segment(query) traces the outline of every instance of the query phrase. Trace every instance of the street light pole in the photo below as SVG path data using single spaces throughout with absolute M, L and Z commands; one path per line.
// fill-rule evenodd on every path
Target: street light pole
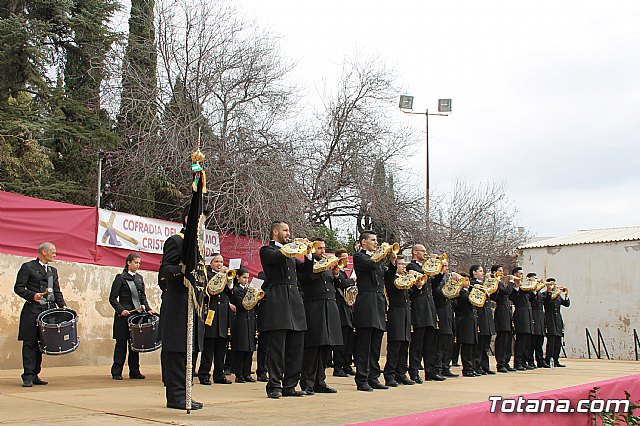
M 97 199 L 97 206 L 99 209 L 101 205 L 102 187 L 102 168 L 104 156 L 104 152 L 99 150 L 98 155 L 98 178 Z

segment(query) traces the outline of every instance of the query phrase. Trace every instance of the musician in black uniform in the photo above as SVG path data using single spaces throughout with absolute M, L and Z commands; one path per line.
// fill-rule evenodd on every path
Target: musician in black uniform
M 386 306 L 384 291 L 384 272 L 383 262 L 372 262 L 371 257 L 378 247 L 377 235 L 371 231 L 363 231 L 359 238 L 361 250 L 353 255 L 354 268 L 357 278 L 358 293 L 354 307 L 353 323 L 356 330 L 355 357 L 356 371 L 355 382 L 359 391 L 373 391 L 373 389 L 389 389 L 378 380 L 381 372 L 379 362 L 382 339 L 386 328 L 385 314 Z M 396 260 L 396 254 L 390 252 L 389 259 L 393 266 Z M 395 266 L 386 271 L 390 274 L 395 274 Z
M 496 294 L 496 308 L 494 312 L 494 321 L 496 333 L 495 344 L 495 355 L 497 371 L 502 373 L 506 373 L 510 371 L 515 371 L 510 365 L 510 361 L 512 354 L 512 338 L 513 334 L 512 317 L 512 304 L 510 297 L 514 287 L 515 279 L 508 279 L 506 285 L 503 279 L 499 284 Z M 522 279 L 522 270 L 517 268 L 512 271 L 512 275 L 516 276 Z
M 24 263 L 18 272 L 14 288 L 14 292 L 25 300 L 20 316 L 18 340 L 23 342 L 22 353 L 23 367 L 24 371 L 22 375 L 23 387 L 31 387 L 35 385 L 45 385 L 49 382 L 43 380 L 38 376 L 41 371 L 42 355 L 38 345 L 39 335 L 37 320 L 39 314 L 44 311 L 56 307 L 66 309 L 66 304 L 60 289 L 57 269 L 49 264 L 56 258 L 56 246 L 48 241 L 39 245 L 37 259 Z
M 307 328 L 303 301 L 298 288 L 297 275 L 297 268 L 302 268 L 306 262 L 312 262 L 310 254 L 306 256 L 304 262 L 285 256 L 280 250 L 283 245 L 289 242 L 290 232 L 288 224 L 281 221 L 272 222 L 270 243 L 260 248 L 260 258 L 266 280 L 263 286 L 265 297 L 261 302 L 258 315 L 260 332 L 267 332 L 268 346 L 266 364 L 270 381 L 265 385 L 268 398 L 279 398 L 283 396 L 302 396 L 307 393 L 295 389 L 301 374 L 304 345 L 304 332 Z
M 355 371 L 352 368 L 355 335 L 353 327 L 353 306 L 349 306 L 345 301 L 343 289 L 356 285 L 355 280 L 348 277 L 344 270 L 340 270 L 338 279 L 341 283 L 336 286 L 336 302 L 340 316 L 343 344 L 334 348 L 333 352 L 334 370 L 333 375 L 337 377 L 347 377 L 350 375 L 355 375 Z M 334 255 L 339 258 L 348 259 L 349 255 L 345 248 L 340 248 L 335 250 Z
M 515 370 L 522 371 L 534 368 L 529 365 L 528 355 L 533 327 L 533 315 L 530 300 L 530 296 L 528 291 L 524 291 L 520 289 L 520 282 L 516 281 L 514 285 L 514 289 L 509 297 L 515 306 L 514 315 L 514 328 L 516 335 L 514 362 Z M 527 278 L 535 277 L 536 273 L 528 273 Z
M 126 258 L 124 271 L 116 276 L 112 284 L 109 297 L 109 301 L 115 311 L 113 327 L 113 337 L 116 341 L 114 352 L 111 374 L 114 380 L 123 380 L 122 373 L 125 360 L 128 351 L 129 378 L 134 379 L 142 379 L 146 377 L 140 373 L 139 353 L 130 349 L 128 344 L 129 336 L 128 319 L 133 313 L 140 312 L 155 313 L 147 300 L 143 278 L 137 271 L 140 267 L 141 259 L 137 253 L 130 253 Z
M 532 308 L 533 320 L 533 324 L 531 342 L 528 355 L 529 365 L 536 366 L 539 368 L 545 368 L 546 363 L 544 357 L 543 349 L 545 329 L 545 322 L 544 303 L 547 296 L 546 286 L 538 291 L 534 290 L 530 292 L 530 299 Z M 536 364 L 532 363 L 535 359 Z
M 433 285 L 437 286 L 442 279 L 442 275 L 438 277 L 430 277 L 427 285 L 420 287 L 414 286 L 411 291 L 411 314 L 413 330 L 409 347 L 409 368 L 410 378 L 417 383 L 423 382 L 419 375 L 420 366 L 424 359 L 425 379 L 429 380 L 442 381 L 446 378 L 436 371 L 437 331 L 437 313 L 433 295 Z M 408 270 L 423 273 L 422 266 L 427 257 L 425 246 L 418 244 L 412 247 L 412 260 L 407 266 Z
M 231 301 L 236 308 L 236 314 L 233 318 L 233 332 L 231 340 L 233 355 L 232 369 L 237 383 L 253 382 L 257 381 L 251 375 L 251 367 L 253 354 L 256 349 L 256 316 L 253 308 L 248 310 L 243 306 L 242 301 L 247 292 L 249 281 L 249 272 L 245 267 L 240 267 L 237 271 L 231 296 Z
M 460 345 L 460 352 L 462 364 L 462 373 L 464 377 L 476 377 L 481 374 L 476 374 L 473 355 L 475 346 L 478 342 L 478 320 L 476 307 L 469 302 L 470 284 L 468 281 L 464 281 L 463 287 L 461 288 L 459 296 L 454 300 L 456 336 L 457 341 Z M 467 276 L 465 272 L 460 275 Z
M 314 262 L 306 262 L 299 275 L 300 283 L 303 289 L 303 295 L 307 326 L 304 339 L 304 350 L 301 380 L 301 388 L 309 395 L 316 393 L 337 393 L 336 389 L 329 387 L 326 383 L 325 367 L 332 347 L 343 345 L 340 317 L 335 298 L 337 286 L 346 286 L 346 282 L 339 280 L 340 269 L 337 263 L 331 268 L 322 272 L 314 273 Z M 320 238 L 313 239 L 317 247 L 313 257 L 316 262 L 322 260 L 326 251 L 326 245 L 324 240 Z
M 478 341 L 474 349 L 474 366 L 476 374 L 480 375 L 495 374 L 495 371 L 489 370 L 489 364 L 488 351 L 490 347 L 491 338 L 495 333 L 495 328 L 493 318 L 493 313 L 491 309 L 491 302 L 488 295 L 484 306 L 476 308 L 478 316 L 479 331 L 478 336 Z M 472 265 L 470 269 L 471 280 L 470 285 L 472 287 L 477 284 L 483 285 L 484 271 L 482 267 L 478 265 Z
M 389 306 L 387 312 L 387 352 L 386 363 L 383 372 L 386 386 L 396 387 L 400 384 L 411 385 L 416 384 L 406 376 L 407 368 L 409 342 L 411 338 L 411 312 L 410 289 L 400 289 L 396 287 L 395 280 L 406 274 L 406 265 L 402 256 L 397 256 L 395 264 L 391 263 L 385 277 L 385 287 L 387 294 Z
M 459 375 L 451 372 L 452 354 L 454 343 L 454 315 L 453 311 L 452 300 L 447 298 L 443 295 L 442 290 L 445 284 L 444 276 L 449 266 L 444 264 L 442 273 L 432 277 L 429 281 L 431 284 L 432 292 L 438 318 L 438 324 L 436 345 L 435 370 L 438 375 L 445 377 L 459 377 Z
M 168 238 L 165 242 L 163 249 L 163 255 L 158 275 L 159 285 L 163 292 L 160 317 L 160 329 L 162 341 L 162 347 L 161 360 L 168 408 L 181 409 L 186 409 L 186 368 L 188 291 L 184 283 L 184 277 L 181 267 L 181 259 L 185 228 L 188 219 L 189 205 L 184 210 L 181 217 L 183 225 L 181 232 Z M 195 361 L 204 337 L 204 331 L 194 312 L 194 328 L 193 349 Z M 192 400 L 192 410 L 203 408 L 202 403 Z
M 214 312 L 213 321 L 211 325 L 204 325 L 205 332 L 204 337 L 204 343 L 198 373 L 198 377 L 200 384 L 207 385 L 211 385 L 211 368 L 213 364 L 213 382 L 220 384 L 231 384 L 232 382 L 225 377 L 224 370 L 224 365 L 228 342 L 230 299 L 231 290 L 226 284 L 224 288 L 220 293 L 213 295 L 206 294 L 205 299 L 208 304 L 208 309 Z M 217 273 L 225 273 L 223 256 L 219 253 L 214 253 L 211 260 L 207 273 L 207 280 L 212 279 Z
M 564 330 L 564 325 L 561 310 L 561 306 L 570 307 L 570 302 L 567 288 L 561 289 L 561 292 L 555 299 L 551 297 L 552 292 L 556 285 L 554 278 L 547 278 L 547 286 L 548 294 L 544 302 L 546 331 L 547 339 L 545 358 L 546 363 L 549 364 L 553 361 L 554 367 L 566 367 L 559 360 L 562 344 L 562 338 Z

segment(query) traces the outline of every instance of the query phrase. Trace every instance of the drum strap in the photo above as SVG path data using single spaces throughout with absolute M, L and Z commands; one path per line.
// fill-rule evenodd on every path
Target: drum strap
M 139 309 L 141 305 L 138 291 L 134 281 L 132 280 L 127 279 L 124 281 L 126 281 L 130 289 L 133 303 L 135 308 Z
M 54 279 L 52 275 L 51 274 L 48 278 L 48 280 L 47 287 L 52 290 L 45 296 L 47 297 L 42 297 L 39 302 L 42 305 L 46 305 L 51 302 L 53 302 L 55 299 L 53 292 L 53 287 Z

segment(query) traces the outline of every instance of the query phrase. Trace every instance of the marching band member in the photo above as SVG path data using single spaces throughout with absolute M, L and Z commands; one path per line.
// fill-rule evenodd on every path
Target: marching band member
M 205 300 L 208 299 L 208 309 L 215 312 L 211 326 L 204 325 L 205 332 L 204 337 L 204 341 L 199 368 L 197 373 L 200 384 L 205 385 L 211 385 L 211 368 L 213 364 L 213 382 L 219 384 L 230 384 L 231 382 L 225 377 L 224 370 L 224 363 L 228 345 L 229 315 L 230 309 L 235 310 L 235 306 L 230 304 L 229 297 L 232 291 L 225 285 L 224 290 L 216 295 L 207 295 Z M 214 253 L 207 272 L 207 280 L 211 279 L 217 274 L 223 271 L 224 265 L 224 257 L 219 253 Z
M 516 335 L 514 362 L 514 368 L 519 371 L 523 371 L 529 369 L 534 369 L 529 365 L 528 355 L 533 328 L 533 315 L 529 296 L 528 292 L 520 289 L 521 282 L 516 281 L 514 285 L 514 289 L 510 296 L 515 308 L 514 315 L 514 327 Z M 518 272 L 512 275 L 522 274 L 522 268 L 518 267 L 513 270 Z M 536 273 L 528 273 L 527 278 L 535 277 Z
M 236 308 L 236 313 L 233 319 L 233 332 L 231 338 L 233 357 L 232 369 L 237 383 L 254 382 L 257 381 L 251 377 L 251 368 L 253 353 L 256 349 L 256 318 L 254 309 L 246 310 L 243 305 L 242 301 L 247 292 L 249 280 L 249 272 L 245 267 L 240 267 L 234 279 L 234 284 L 231 296 L 231 300 Z
M 389 304 L 387 312 L 387 352 L 386 363 L 383 372 L 386 386 L 396 387 L 400 384 L 409 385 L 415 384 L 415 382 L 406 377 L 409 342 L 411 338 L 411 303 L 409 295 L 411 289 L 400 289 L 395 286 L 394 281 L 406 274 L 406 265 L 402 256 L 397 256 L 395 264 L 396 273 L 393 275 L 385 274 L 385 287 Z
M 514 287 L 516 278 L 510 278 L 505 285 L 504 280 L 499 283 L 496 295 L 496 307 L 494 313 L 494 322 L 496 331 L 495 346 L 495 351 L 496 367 L 498 372 L 505 373 L 516 370 L 510 366 L 510 361 L 512 354 L 512 344 L 513 328 L 512 323 L 513 319 L 512 310 L 512 304 L 510 297 Z M 516 276 L 519 272 L 521 280 L 522 273 L 521 268 L 518 272 L 512 271 L 512 275 Z
M 14 292 L 25 300 L 20 316 L 18 340 L 23 342 L 22 352 L 23 370 L 22 378 L 24 387 L 31 387 L 35 385 L 45 385 L 49 383 L 38 376 L 41 371 L 42 355 L 38 345 L 39 335 L 37 320 L 40 313 L 55 306 L 59 308 L 67 308 L 59 284 L 57 269 L 49 264 L 56 258 L 56 246 L 49 242 L 44 242 L 39 245 L 37 259 L 22 264 L 16 278 Z
M 141 260 L 137 253 L 130 253 L 126 258 L 124 271 L 116 276 L 112 284 L 109 297 L 109 301 L 115 310 L 113 329 L 113 337 L 116 341 L 111 371 L 112 379 L 117 380 L 123 380 L 122 373 L 127 352 L 128 342 L 130 335 L 128 325 L 128 317 L 142 308 L 149 314 L 155 313 L 149 305 L 146 295 L 143 277 L 136 272 L 140 268 Z M 128 355 L 129 377 L 133 379 L 143 379 L 146 377 L 140 373 L 139 353 L 128 348 Z
M 353 306 L 349 306 L 346 301 L 342 290 L 355 285 L 355 280 L 348 277 L 345 271 L 341 269 L 337 278 L 339 283 L 336 287 L 336 302 L 340 316 L 343 344 L 334 348 L 333 353 L 334 368 L 333 375 L 337 377 L 346 377 L 356 374 L 352 367 L 355 335 L 353 327 Z M 339 258 L 348 259 L 349 256 L 346 248 L 339 248 L 334 251 L 334 255 Z
M 491 308 L 491 303 L 490 298 L 488 295 L 486 301 L 483 307 L 477 307 L 479 328 L 478 342 L 475 348 L 474 356 L 475 360 L 475 369 L 476 373 L 482 375 L 495 374 L 495 371 L 490 370 L 489 366 L 488 349 L 489 351 L 492 336 L 495 335 L 495 328 L 493 314 Z M 483 285 L 484 271 L 480 265 L 472 265 L 470 269 L 470 275 L 472 275 L 471 286 L 475 284 Z M 492 268 L 492 274 L 502 269 L 502 267 L 497 265 Z
M 553 359 L 554 367 L 566 367 L 559 360 L 560 353 L 562 345 L 562 338 L 564 330 L 564 325 L 561 310 L 561 306 L 570 307 L 570 302 L 568 294 L 568 289 L 556 289 L 555 278 L 547 278 L 548 294 L 544 302 L 547 339 L 545 358 L 546 363 L 550 364 Z M 554 299 L 552 295 L 554 290 L 561 292 Z
M 531 342 L 528 358 L 529 360 L 529 365 L 535 366 L 534 359 L 538 368 L 545 368 L 546 363 L 544 359 L 543 346 L 544 341 L 545 325 L 544 302 L 547 295 L 546 286 L 538 291 L 534 290 L 530 292 L 530 296 L 533 318 L 533 324 Z
M 388 386 L 384 385 L 379 381 L 380 371 L 379 359 L 382 340 L 386 327 L 385 315 L 386 307 L 384 292 L 384 272 L 382 262 L 372 262 L 371 257 L 378 247 L 377 235 L 371 231 L 363 231 L 358 238 L 362 249 L 353 255 L 354 269 L 357 276 L 358 295 L 355 303 L 353 320 L 356 331 L 355 356 L 356 371 L 355 382 L 359 391 L 373 391 L 373 389 L 388 389 Z M 395 275 L 396 269 L 395 264 L 396 254 L 389 253 L 391 265 L 385 274 Z
M 446 377 L 458 377 L 459 375 L 451 372 L 452 356 L 454 341 L 454 316 L 452 300 L 447 298 L 443 295 L 442 290 L 445 284 L 444 276 L 449 266 L 444 264 L 442 273 L 437 275 L 431 280 L 433 296 L 438 318 L 437 341 L 437 347 L 435 361 L 435 369 L 437 374 Z
M 476 373 L 474 362 L 474 348 L 478 341 L 478 324 L 477 309 L 469 302 L 470 287 L 470 283 L 465 281 L 459 295 L 456 299 L 455 310 L 456 339 L 460 345 L 460 350 L 462 365 L 462 373 L 464 377 L 476 377 L 480 375 Z M 461 273 L 463 277 L 467 273 Z
M 409 347 L 409 368 L 410 378 L 417 383 L 422 383 L 419 372 L 422 361 L 424 360 L 425 380 L 442 381 L 446 379 L 436 371 L 437 333 L 436 327 L 437 323 L 437 314 L 432 289 L 435 280 L 442 280 L 442 275 L 438 278 L 432 276 L 426 285 L 420 287 L 414 286 L 411 291 L 411 315 L 413 330 Z M 425 246 L 417 244 L 412 247 L 412 260 L 407 266 L 407 270 L 423 273 L 422 266 L 427 257 Z
M 289 242 L 290 232 L 288 224 L 277 220 L 271 227 L 270 243 L 260 248 L 260 258 L 266 280 L 263 286 L 265 297 L 261 302 L 258 315 L 260 319 L 260 332 L 267 332 L 267 353 L 266 366 L 268 371 L 269 381 L 266 386 L 266 390 L 268 398 L 276 398 L 292 396 L 302 396 L 306 393 L 295 389 L 300 378 L 304 345 L 304 332 L 307 328 L 303 301 L 298 288 L 297 275 L 297 268 L 302 268 L 305 262 L 312 262 L 311 256 L 307 254 L 303 263 L 286 256 L 279 249 Z

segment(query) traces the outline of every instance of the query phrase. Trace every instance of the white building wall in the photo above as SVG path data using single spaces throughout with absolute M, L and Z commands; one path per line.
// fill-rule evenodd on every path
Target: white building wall
M 536 272 L 539 277 L 556 277 L 558 285 L 568 287 L 571 304 L 569 308 L 562 307 L 562 313 L 565 325 L 565 347 L 568 357 L 587 358 L 586 333 L 584 329 L 588 328 L 597 346 L 597 329 L 600 328 L 607 348 L 612 359 L 635 360 L 633 328 L 640 332 L 640 257 L 640 241 L 574 245 L 543 248 L 527 248 L 519 251 L 518 264 L 523 267 L 524 273 Z

